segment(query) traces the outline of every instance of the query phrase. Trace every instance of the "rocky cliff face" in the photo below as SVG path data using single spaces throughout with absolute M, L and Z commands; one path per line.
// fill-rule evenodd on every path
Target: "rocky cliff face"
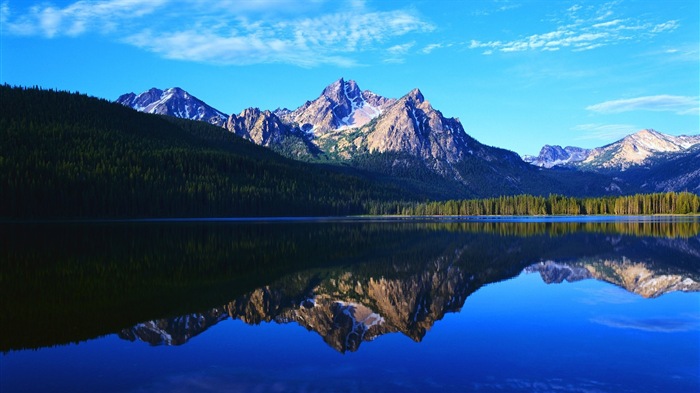
M 568 146 L 564 148 L 557 145 L 552 146 L 548 145 L 544 145 L 540 151 L 538 156 L 523 156 L 524 161 L 536 166 L 548 168 L 555 166 L 573 164 L 584 160 L 588 157 L 590 150 L 577 147 Z
M 451 166 L 469 155 L 487 160 L 496 160 L 502 158 L 467 134 L 458 119 L 444 117 L 441 112 L 431 106 L 419 89 L 415 89 L 399 99 L 386 98 L 367 90 L 362 91 L 354 80 L 346 81 L 341 78 L 324 89 L 319 98 L 308 102 L 293 111 L 284 109 L 274 111 L 284 122 L 298 126 L 319 150 L 339 159 L 346 160 L 373 153 L 398 153 L 425 161 L 428 167 L 442 174 L 454 175 Z
M 420 90 L 414 89 L 402 98 L 388 106 L 376 120 L 359 128 L 357 132 L 352 134 L 344 133 L 334 135 L 327 137 L 334 142 L 326 144 L 331 146 L 329 150 L 338 152 L 343 158 L 349 158 L 360 152 L 378 153 L 391 152 L 404 153 L 427 160 L 438 160 L 453 164 L 469 154 L 470 142 L 475 148 L 477 143 L 466 134 L 458 120 L 445 118 L 425 100 Z
M 319 137 L 331 131 L 360 127 L 382 114 L 383 110 L 396 100 L 384 98 L 369 91 L 361 91 L 356 82 L 351 80 L 347 81 L 341 78 L 325 88 L 317 99 L 307 102 L 293 111 L 279 109 L 278 113 L 286 123 L 295 124 L 311 137 Z
M 225 128 L 234 133 L 259 145 L 267 147 L 281 143 L 282 139 L 291 135 L 292 131 L 290 127 L 280 121 L 278 117 L 269 111 L 262 111 L 256 108 L 249 108 L 244 110 L 238 115 L 232 114 L 226 121 Z
M 153 88 L 147 91 L 137 95 L 133 93 L 124 94 L 117 99 L 116 102 L 139 111 L 147 113 L 158 114 L 199 121 L 203 121 L 220 126 L 223 126 L 228 116 L 222 112 L 215 109 L 182 89 L 176 87 L 163 90 Z

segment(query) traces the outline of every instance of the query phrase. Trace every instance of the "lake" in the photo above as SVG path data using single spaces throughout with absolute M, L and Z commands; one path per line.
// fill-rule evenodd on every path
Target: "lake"
M 8 392 L 666 392 L 700 392 L 700 220 L 696 217 L 612 217 L 580 218 L 490 218 L 222 220 L 0 224 L 0 316 L 0 392 Z

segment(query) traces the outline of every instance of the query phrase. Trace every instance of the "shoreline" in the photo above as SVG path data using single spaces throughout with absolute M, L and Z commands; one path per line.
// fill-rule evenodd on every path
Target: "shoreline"
M 283 216 L 261 217 L 178 217 L 156 218 L 80 218 L 14 219 L 7 220 L 0 218 L 0 225 L 23 224 L 91 224 L 146 223 L 306 223 L 316 223 L 391 222 L 518 222 L 526 223 L 535 222 L 613 222 L 629 221 L 644 222 L 664 221 L 664 219 L 675 219 L 684 218 L 696 220 L 700 219 L 700 214 L 664 214 L 642 215 L 480 215 L 476 216 L 448 215 L 365 215 L 343 216 Z

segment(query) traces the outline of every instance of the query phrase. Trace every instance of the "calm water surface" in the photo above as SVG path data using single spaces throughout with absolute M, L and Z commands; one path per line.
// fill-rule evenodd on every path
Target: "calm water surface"
M 696 219 L 608 219 L 594 222 L 561 220 L 393 221 L 195 222 L 55 224 L 1 224 L 0 327 L 0 391 L 5 392 L 402 392 L 451 391 L 513 392 L 700 392 L 700 222 Z

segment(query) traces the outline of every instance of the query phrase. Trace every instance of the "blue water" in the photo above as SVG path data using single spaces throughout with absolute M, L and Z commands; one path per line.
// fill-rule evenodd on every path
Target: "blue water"
M 8 352 L 1 357 L 2 392 L 409 392 L 442 392 L 465 391 L 498 392 L 700 392 L 700 293 L 670 293 L 654 299 L 646 299 L 610 284 L 590 279 L 573 283 L 545 284 L 538 274 L 522 274 L 513 279 L 485 286 L 469 296 L 460 312 L 450 313 L 435 323 L 419 344 L 399 333 L 386 334 L 362 345 L 357 352 L 339 353 L 324 343 L 320 336 L 296 324 L 263 323 L 254 327 L 238 320 L 226 319 L 181 346 L 150 346 L 142 342 L 130 342 L 113 335 L 60 347 Z

